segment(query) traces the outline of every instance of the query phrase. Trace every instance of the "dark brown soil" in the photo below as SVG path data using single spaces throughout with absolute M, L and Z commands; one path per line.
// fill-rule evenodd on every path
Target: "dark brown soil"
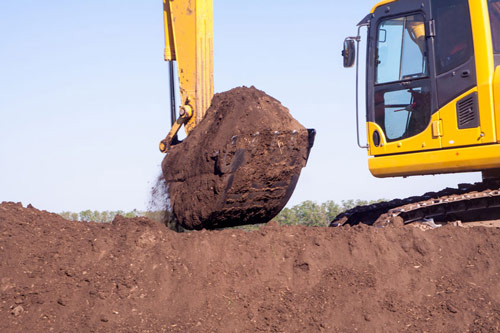
M 290 198 L 299 177 L 301 169 L 305 166 L 312 143 L 313 137 L 289 112 L 280 102 L 255 88 L 240 87 L 215 95 L 205 118 L 182 143 L 171 148 L 162 164 L 163 174 L 168 184 L 168 191 L 173 215 L 182 226 L 189 229 L 210 229 L 245 224 L 266 223 L 278 214 Z
M 145 218 L 125 219 L 118 216 L 112 224 L 83 223 L 66 221 L 57 215 L 11 203 L 1 203 L 0 211 L 0 332 L 270 332 L 414 332 L 499 332 L 500 326 L 500 229 L 479 227 L 468 229 L 448 226 L 426 232 L 414 227 L 369 228 L 365 226 L 332 228 L 281 227 L 272 222 L 254 233 L 235 230 L 190 232 L 179 234 Z

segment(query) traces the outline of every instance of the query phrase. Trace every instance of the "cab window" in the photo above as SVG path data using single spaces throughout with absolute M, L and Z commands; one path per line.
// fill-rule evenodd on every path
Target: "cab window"
M 500 53 L 500 0 L 489 0 L 488 3 L 489 6 L 490 22 L 492 34 L 493 45 L 495 53 Z
M 376 83 L 380 84 L 397 81 L 419 78 L 427 76 L 427 53 L 425 39 L 425 34 L 424 17 L 420 14 L 390 19 L 381 22 L 378 28 L 377 41 L 376 78 Z
M 385 89 L 381 87 L 375 92 L 375 107 L 376 123 L 383 129 L 388 142 L 408 138 L 423 132 L 429 124 L 430 120 L 430 87 L 425 83 L 410 89 Z
M 473 56 L 473 51 L 472 34 L 468 0 L 441 0 L 432 2 L 433 14 L 436 27 L 435 47 L 436 53 L 436 69 L 438 75 L 445 73 L 463 64 Z

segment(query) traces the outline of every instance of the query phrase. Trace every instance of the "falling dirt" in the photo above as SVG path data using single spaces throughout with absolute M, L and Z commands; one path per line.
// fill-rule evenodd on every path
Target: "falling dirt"
M 57 215 L 12 203 L 1 203 L 0 211 L 0 332 L 259 332 L 399 332 L 403 331 L 434 332 L 491 332 L 500 330 L 500 228 L 464 228 L 449 226 L 426 231 L 411 226 L 378 228 L 362 226 L 333 228 L 281 227 L 273 222 L 254 232 L 233 230 L 174 233 L 163 225 L 144 218 L 126 219 L 118 216 L 111 224 L 70 222 Z
M 204 119 L 183 142 L 172 147 L 162 163 L 163 174 L 168 185 L 168 191 L 173 215 L 182 226 L 189 229 L 209 229 L 246 224 L 265 223 L 278 214 L 290 198 L 299 177 L 301 169 L 305 166 L 314 137 L 313 132 L 307 130 L 291 116 L 288 110 L 280 102 L 255 88 L 240 87 L 215 95 Z

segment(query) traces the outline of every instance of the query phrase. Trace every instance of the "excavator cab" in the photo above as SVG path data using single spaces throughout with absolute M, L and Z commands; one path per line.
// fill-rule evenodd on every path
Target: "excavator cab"
M 366 56 L 366 117 L 367 145 L 361 147 L 368 148 L 370 172 L 377 177 L 389 177 L 477 171 L 490 172 L 500 168 L 500 68 L 500 4 L 499 0 L 480 0 L 476 1 L 460 0 L 386 0 L 376 5 L 369 14 L 358 24 L 358 36 L 345 39 L 343 55 L 345 67 L 352 67 L 354 53 L 359 65 L 359 53 L 354 45 L 361 42 L 360 29 L 367 27 Z

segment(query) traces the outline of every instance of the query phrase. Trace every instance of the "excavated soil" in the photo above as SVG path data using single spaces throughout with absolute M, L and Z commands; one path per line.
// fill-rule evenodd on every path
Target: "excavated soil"
M 171 148 L 162 163 L 163 174 L 168 185 L 168 191 L 173 215 L 182 226 L 188 229 L 210 229 L 247 224 L 264 223 L 269 221 L 281 211 L 288 201 L 298 180 L 301 170 L 305 166 L 314 137 L 314 133 L 310 132 L 291 116 L 288 109 L 282 106 L 280 102 L 254 87 L 241 87 L 215 95 L 205 117 L 183 142 Z
M 500 329 L 500 228 L 462 228 L 449 226 L 427 231 L 411 227 L 376 228 L 364 226 L 333 228 L 281 227 L 273 222 L 252 233 L 239 230 L 201 231 L 177 234 L 160 224 L 144 218 L 126 219 L 118 216 L 111 224 L 70 222 L 57 215 L 12 203 L 1 203 L 0 211 L 0 332 L 153 332 L 394 332 L 411 331 L 426 332 L 494 332 Z

